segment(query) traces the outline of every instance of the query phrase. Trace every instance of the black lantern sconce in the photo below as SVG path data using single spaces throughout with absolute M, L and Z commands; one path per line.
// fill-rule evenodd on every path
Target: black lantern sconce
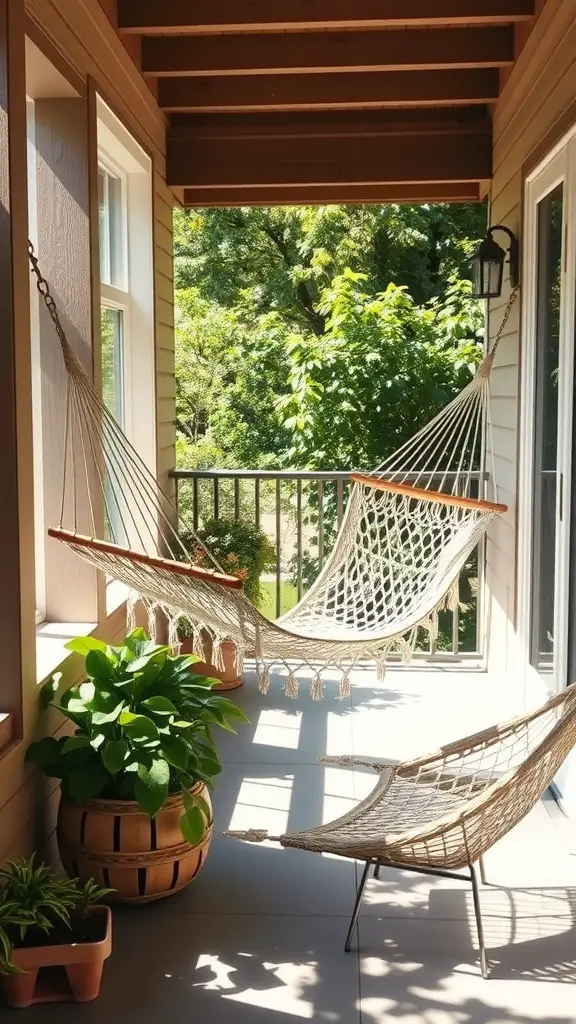
M 492 234 L 496 231 L 501 231 L 508 235 L 510 241 L 508 249 L 510 286 L 514 290 L 518 284 L 519 245 L 515 235 L 506 227 L 502 225 L 495 225 L 488 229 L 486 236 L 480 244 L 473 258 L 473 283 L 472 294 L 474 298 L 487 299 L 500 297 L 502 290 L 503 276 L 506 252 L 494 239 Z

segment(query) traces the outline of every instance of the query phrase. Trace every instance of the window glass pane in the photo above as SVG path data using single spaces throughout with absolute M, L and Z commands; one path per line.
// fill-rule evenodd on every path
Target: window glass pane
M 102 394 L 103 402 L 120 426 L 124 428 L 124 383 L 123 360 L 123 310 L 101 306 L 101 340 Z M 120 485 L 117 455 L 112 448 L 107 448 L 110 437 L 106 435 L 105 446 L 105 539 L 118 543 L 126 543 L 126 517 L 125 496 Z
M 101 282 L 124 289 L 126 280 L 124 249 L 124 217 L 122 183 L 121 179 L 100 166 L 98 173 L 100 266 Z
M 124 387 L 123 356 L 123 310 L 103 306 L 101 310 L 101 349 L 102 371 L 102 395 L 104 403 L 120 425 L 124 427 L 124 400 L 123 391 Z
M 552 672 L 554 667 L 554 618 L 557 466 L 558 458 L 558 389 L 563 206 L 563 188 L 560 183 L 538 206 L 538 260 L 534 459 L 532 622 L 531 663 L 541 672 Z

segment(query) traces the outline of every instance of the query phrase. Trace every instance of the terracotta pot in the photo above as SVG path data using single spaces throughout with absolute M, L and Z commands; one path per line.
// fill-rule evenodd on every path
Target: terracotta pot
M 233 690 L 243 686 L 243 681 L 237 670 L 236 663 L 237 648 L 233 641 L 224 641 L 221 646 L 221 651 L 225 667 L 224 670 L 217 669 L 211 662 L 213 644 L 212 639 L 208 634 L 203 634 L 203 643 L 206 660 L 196 663 L 192 668 L 193 672 L 221 680 L 220 684 L 214 687 L 214 691 Z M 181 648 L 181 653 L 194 653 L 192 641 L 189 637 L 182 641 Z
M 105 935 L 102 940 L 94 942 L 81 942 L 15 949 L 13 953 L 13 962 L 26 973 L 5 976 L 1 984 L 9 1006 L 13 1008 L 25 1008 L 37 1003 L 66 1001 L 87 1002 L 96 999 L 99 993 L 104 962 L 110 955 L 112 946 L 112 921 L 110 908 L 103 906 L 89 908 L 88 915 L 105 917 L 106 923 Z M 45 967 L 56 969 L 44 972 Z
M 209 794 L 203 783 L 199 783 L 189 792 L 202 796 L 210 811 L 210 818 L 203 814 L 205 821 L 204 836 L 194 847 L 183 839 L 179 824 L 183 811 L 182 795 L 171 795 L 154 819 L 150 819 L 135 801 L 95 799 L 78 806 L 62 796 L 59 809 L 57 833 L 60 856 L 65 869 L 71 877 L 78 877 L 82 883 L 93 877 L 99 884 L 118 890 L 109 898 L 114 902 L 143 903 L 173 895 L 189 884 L 197 875 L 205 862 L 212 836 L 212 818 Z

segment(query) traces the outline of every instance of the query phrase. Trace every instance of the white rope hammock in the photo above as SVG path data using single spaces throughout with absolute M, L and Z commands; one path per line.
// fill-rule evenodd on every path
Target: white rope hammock
M 340 693 L 348 693 L 350 670 L 360 658 L 375 658 L 380 675 L 391 652 L 399 652 L 407 662 L 415 646 L 419 626 L 435 631 L 437 611 L 447 603 L 455 607 L 459 573 L 492 520 L 507 507 L 497 503 L 493 473 L 490 496 L 476 496 L 485 430 L 489 428 L 489 377 L 495 349 L 515 297 L 513 293 L 495 345 L 468 386 L 449 405 L 369 477 L 355 474 L 346 512 L 334 548 L 316 582 L 293 609 L 276 622 L 264 617 L 244 595 L 240 579 L 225 573 L 208 551 L 213 569 L 193 566 L 179 535 L 194 536 L 101 399 L 68 342 L 55 306 L 30 244 L 31 266 L 60 340 L 68 376 L 63 494 L 59 527 L 48 531 L 89 563 L 130 587 L 129 614 L 139 598 L 147 604 L 152 632 L 160 609 L 168 616 L 170 642 L 176 644 L 179 619 L 186 617 L 192 623 L 195 650 L 203 656 L 202 635 L 210 634 L 213 644 L 212 661 L 221 668 L 221 644 L 230 639 L 238 646 L 238 668 L 247 653 L 258 660 L 260 688 L 266 692 L 272 664 L 288 665 L 287 694 L 297 696 L 299 668 L 313 667 L 311 694 L 316 700 L 323 695 L 322 670 L 328 666 L 341 668 Z M 205 547 L 196 536 L 195 545 Z

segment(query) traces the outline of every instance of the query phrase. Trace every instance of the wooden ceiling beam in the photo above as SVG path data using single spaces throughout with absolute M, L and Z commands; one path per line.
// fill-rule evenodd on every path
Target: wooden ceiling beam
M 162 37 L 145 37 L 142 41 L 142 72 L 154 76 L 209 76 L 424 70 L 480 68 L 511 66 L 514 61 L 514 39 L 512 26 L 486 28 L 414 29 L 406 31 L 389 30 L 369 32 L 286 33 L 277 35 L 246 35 L 241 38 L 226 35 L 199 37 L 184 36 Z
M 167 112 L 217 113 L 240 111 L 244 112 L 296 110 L 381 109 L 400 107 L 432 107 L 491 103 L 499 96 L 499 74 L 497 69 L 489 68 L 477 70 L 396 72 L 368 72 L 363 74 L 285 75 L 228 77 L 218 78 L 179 77 L 161 79 L 159 85 L 159 104 Z
M 183 128 L 169 128 L 167 143 L 167 180 L 169 185 L 190 188 L 244 188 L 285 187 L 297 185 L 400 185 L 439 182 L 473 182 L 492 177 L 492 145 L 491 132 L 469 125 L 440 126 L 435 133 L 430 125 L 427 131 L 414 130 L 413 124 L 404 134 L 396 124 L 393 132 L 341 136 L 337 134 L 239 135 L 234 139 L 229 136 L 211 136 Z
M 183 205 L 191 207 L 290 206 L 303 205 L 370 204 L 444 202 L 480 202 L 479 184 L 475 182 L 456 182 L 409 185 L 392 185 L 388 184 L 372 185 L 309 186 L 244 188 L 208 188 L 184 189 Z
M 270 138 L 318 138 L 331 137 L 340 139 L 343 146 L 351 145 L 357 137 L 382 136 L 392 140 L 396 136 L 417 134 L 421 137 L 427 135 L 472 133 L 491 134 L 491 119 L 484 108 L 477 106 L 454 108 L 431 108 L 377 111 L 343 111 L 335 113 L 322 111 L 234 113 L 217 115 L 195 114 L 173 114 L 171 118 L 171 138 L 213 139 L 233 141 L 247 137 Z
M 353 5 L 347 0 L 238 0 L 212 0 L 208 5 L 183 0 L 118 0 L 118 21 L 121 32 L 143 34 L 182 33 L 203 35 L 212 33 L 301 31 L 305 30 L 373 28 L 503 24 L 528 20 L 534 13 L 534 0 L 432 0 L 386 0 L 358 0 Z

